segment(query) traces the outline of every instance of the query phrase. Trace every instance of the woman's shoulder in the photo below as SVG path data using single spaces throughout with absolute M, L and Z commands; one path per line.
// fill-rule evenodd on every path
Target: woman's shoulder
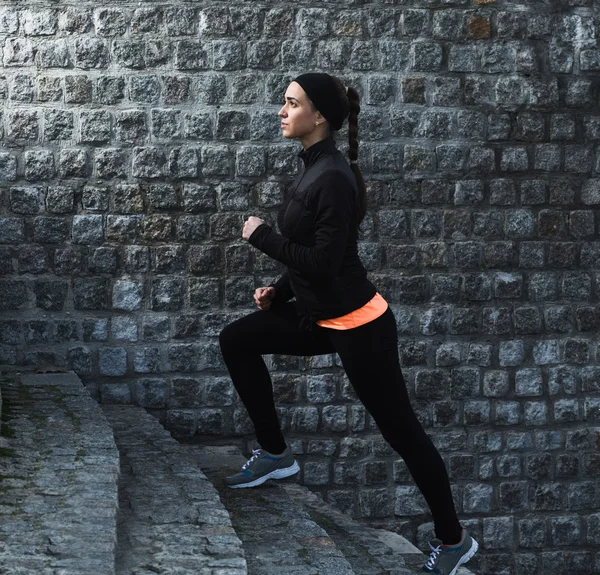
M 313 182 L 313 187 L 319 189 L 327 188 L 338 189 L 348 187 L 354 189 L 357 187 L 355 177 L 348 163 L 343 157 L 336 158 L 332 158 L 323 165 L 322 169 Z

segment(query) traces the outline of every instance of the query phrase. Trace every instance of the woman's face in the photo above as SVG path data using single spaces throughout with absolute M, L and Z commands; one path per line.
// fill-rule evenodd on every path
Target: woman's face
M 281 123 L 282 133 L 284 137 L 289 139 L 298 138 L 302 139 L 312 133 L 316 127 L 316 123 L 322 124 L 324 120 L 320 113 L 315 109 L 312 103 L 300 85 L 293 81 L 288 87 L 285 94 L 285 102 L 278 114 L 282 119 Z

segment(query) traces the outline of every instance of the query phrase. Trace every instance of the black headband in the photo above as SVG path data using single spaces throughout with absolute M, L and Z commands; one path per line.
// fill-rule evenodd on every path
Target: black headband
M 339 130 L 341 127 L 345 118 L 343 111 L 343 106 L 339 99 L 336 85 L 333 79 L 329 74 L 323 73 L 305 73 L 294 79 L 304 90 L 317 109 L 330 124 L 334 130 Z

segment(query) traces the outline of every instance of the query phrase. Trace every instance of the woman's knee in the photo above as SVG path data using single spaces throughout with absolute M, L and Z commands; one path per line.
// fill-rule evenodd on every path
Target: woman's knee
M 224 327 L 221 331 L 219 335 L 219 342 L 221 350 L 224 351 L 229 350 L 234 348 L 238 345 L 239 341 L 239 330 L 237 330 L 235 324 L 238 322 L 232 322 Z
M 245 348 L 252 340 L 252 335 L 254 330 L 250 329 L 249 323 L 245 317 L 234 321 L 224 327 L 219 335 L 219 342 L 222 351 L 234 349 L 241 347 Z

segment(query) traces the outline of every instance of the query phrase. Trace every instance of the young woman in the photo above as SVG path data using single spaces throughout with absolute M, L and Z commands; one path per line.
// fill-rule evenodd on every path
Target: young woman
M 299 468 L 281 432 L 274 402 L 271 380 L 261 355 L 266 354 L 285 354 L 306 356 L 336 352 L 358 397 L 374 419 L 384 438 L 404 460 L 431 510 L 437 539 L 431 542 L 431 554 L 423 569 L 430 574 L 451 575 L 474 555 L 478 546 L 458 521 L 444 462 L 412 411 L 399 363 L 396 324 L 392 311 L 370 281 L 358 255 L 357 246 L 359 226 L 366 212 L 366 189 L 358 165 L 357 117 L 360 110 L 358 93 L 352 88 L 345 89 L 340 80 L 327 74 L 311 73 L 298 76 L 286 89 L 284 105 L 279 112 L 283 137 L 299 139 L 303 147 L 300 156 L 304 165 L 278 215 L 280 234 L 258 217 L 249 217 L 243 227 L 242 237 L 264 253 L 287 266 L 287 271 L 275 284 L 255 290 L 254 299 L 259 310 L 227 325 L 220 334 L 220 346 L 233 383 L 250 416 L 260 446 L 238 473 L 225 479 L 231 488 L 255 487 L 270 479 L 278 479 L 298 473 Z M 347 117 L 349 122 L 349 164 L 337 149 L 333 136 Z

